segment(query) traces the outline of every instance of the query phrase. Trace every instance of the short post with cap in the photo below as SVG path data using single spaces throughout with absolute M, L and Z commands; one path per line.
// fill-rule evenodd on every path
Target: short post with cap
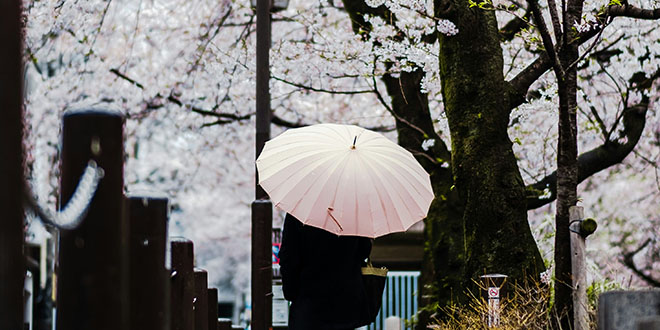
M 574 330 L 585 330 L 589 329 L 588 303 L 586 291 L 586 237 L 595 232 L 598 223 L 593 219 L 584 219 L 583 207 L 579 206 L 571 206 L 569 209 L 569 221 L 571 258 L 573 281 Z
M 497 327 L 500 323 L 501 300 L 504 295 L 504 285 L 508 276 L 501 274 L 488 274 L 480 277 L 483 295 L 487 302 L 488 303 L 487 312 L 485 316 L 485 322 L 488 327 Z

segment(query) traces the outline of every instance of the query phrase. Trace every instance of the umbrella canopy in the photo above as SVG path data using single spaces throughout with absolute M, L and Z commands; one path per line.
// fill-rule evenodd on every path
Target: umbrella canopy
M 429 175 L 408 151 L 380 134 L 354 125 L 319 124 L 300 128 L 290 129 L 266 143 L 256 162 L 260 184 L 277 207 L 293 215 L 305 224 L 321 228 L 339 235 L 378 237 L 389 233 L 404 231 L 426 216 L 434 196 Z

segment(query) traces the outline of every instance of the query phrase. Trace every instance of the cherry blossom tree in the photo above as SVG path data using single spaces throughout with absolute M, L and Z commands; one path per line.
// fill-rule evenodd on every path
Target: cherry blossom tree
M 550 29 L 544 29 L 535 6 L 547 22 L 554 22 L 550 3 L 508 1 L 365 1 L 292 1 L 287 10 L 273 14 L 271 101 L 275 134 L 289 127 L 325 122 L 352 123 L 381 131 L 412 152 L 432 176 L 436 199 L 425 222 L 426 250 L 423 272 L 425 304 L 440 306 L 460 297 L 472 280 L 486 272 L 506 273 L 514 279 L 535 278 L 552 263 L 555 208 L 559 94 L 552 53 L 544 39 L 564 40 Z M 208 268 L 211 281 L 244 291 L 249 282 L 249 210 L 254 184 L 254 139 L 255 15 L 247 1 L 122 0 L 73 2 L 24 1 L 26 28 L 28 160 L 32 185 L 42 201 L 54 204 L 56 197 L 59 118 L 64 110 L 89 106 L 115 108 L 126 114 L 127 143 L 126 185 L 130 191 L 145 188 L 166 192 L 172 198 L 171 235 L 183 235 L 195 241 L 198 266 Z M 576 125 L 579 150 L 584 150 L 577 159 L 578 195 L 588 215 L 599 220 L 600 228 L 588 244 L 593 280 L 612 280 L 625 285 L 652 285 L 660 260 L 650 258 L 658 248 L 660 123 L 657 104 L 660 48 L 657 22 L 626 17 L 657 16 L 657 2 L 642 0 L 634 5 L 586 1 L 582 12 L 561 30 L 581 49 L 579 57 L 562 65 L 576 70 Z

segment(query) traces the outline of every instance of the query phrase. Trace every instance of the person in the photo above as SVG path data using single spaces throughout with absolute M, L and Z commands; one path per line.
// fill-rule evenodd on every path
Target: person
M 307 226 L 288 213 L 285 218 L 279 255 L 284 297 L 291 302 L 290 308 L 288 330 L 342 330 L 353 329 L 367 324 L 363 317 L 368 314 L 367 295 L 362 281 L 361 268 L 370 254 L 372 246 L 371 238 L 352 236 L 340 236 L 312 226 Z

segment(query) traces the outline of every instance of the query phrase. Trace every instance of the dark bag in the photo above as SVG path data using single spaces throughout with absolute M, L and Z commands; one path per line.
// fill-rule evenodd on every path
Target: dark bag
M 384 267 L 380 268 L 374 268 L 369 260 L 366 266 L 361 268 L 362 278 L 367 297 L 367 306 L 368 313 L 364 316 L 362 321 L 363 325 L 367 325 L 375 321 L 382 304 L 382 297 L 387 277 L 388 270 Z

